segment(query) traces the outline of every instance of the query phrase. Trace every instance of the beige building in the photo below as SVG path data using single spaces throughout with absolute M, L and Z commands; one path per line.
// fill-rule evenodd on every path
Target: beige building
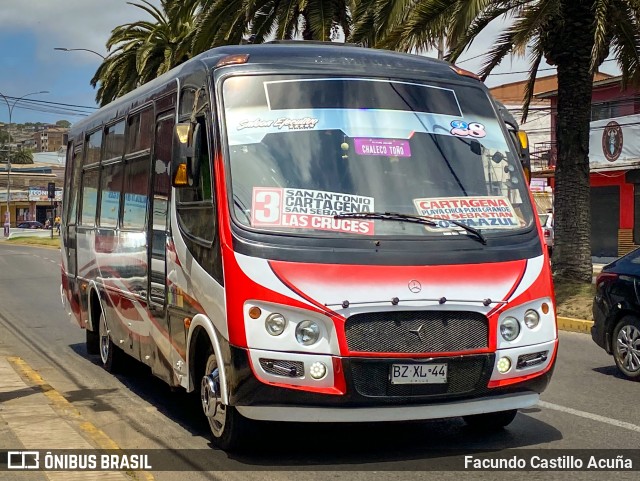
M 58 207 L 61 203 L 64 174 L 64 162 L 59 162 L 59 153 L 34 154 L 34 164 L 12 164 L 10 177 L 8 173 L 6 164 L 0 164 L 0 225 L 4 224 L 7 207 L 7 180 L 10 180 L 10 197 L 9 208 L 12 228 L 22 221 L 37 220 L 43 223 L 49 218 L 53 218 L 54 214 L 53 208 Z M 56 198 L 53 203 L 47 196 L 47 187 L 49 182 L 54 182 L 56 187 Z M 60 157 L 64 160 L 64 154 Z
M 46 127 L 45 129 L 38 131 L 33 134 L 33 138 L 35 143 L 35 152 L 55 152 L 64 146 L 64 136 L 68 131 L 68 129 L 57 127 Z

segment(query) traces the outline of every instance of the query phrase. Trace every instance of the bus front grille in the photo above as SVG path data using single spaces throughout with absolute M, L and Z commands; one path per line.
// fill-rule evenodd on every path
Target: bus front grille
M 452 358 L 432 359 L 431 363 L 447 363 L 447 382 L 440 384 L 391 384 L 390 379 L 390 372 L 392 364 L 403 364 L 416 362 L 410 360 L 396 359 L 392 361 L 368 359 L 351 361 L 351 374 L 354 387 L 359 394 L 367 397 L 396 398 L 426 397 L 437 398 L 445 398 L 473 393 L 477 394 L 485 391 L 491 375 L 495 357 L 494 353 L 484 355 L 477 355 L 459 356 Z
M 346 340 L 350 351 L 355 352 L 420 353 L 459 352 L 488 348 L 488 319 L 483 314 L 470 311 L 398 311 L 396 312 L 380 312 L 356 314 L 348 318 L 345 325 Z

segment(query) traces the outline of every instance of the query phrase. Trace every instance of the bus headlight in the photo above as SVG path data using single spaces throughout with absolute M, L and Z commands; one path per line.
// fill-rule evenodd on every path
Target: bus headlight
M 286 318 L 281 314 L 277 313 L 273 313 L 266 317 L 265 324 L 265 328 L 270 335 L 275 336 L 279 336 L 285 330 L 287 322 Z
M 307 320 L 302 320 L 296 327 L 295 333 L 296 339 L 299 343 L 305 346 L 309 346 L 315 344 L 320 337 L 320 327 L 315 321 Z
M 512 341 L 517 338 L 520 332 L 520 325 L 518 321 L 513 317 L 505 317 L 500 324 L 500 333 L 504 340 L 508 341 Z
M 530 329 L 534 329 L 538 324 L 540 320 L 540 317 L 537 311 L 530 309 L 525 312 L 524 318 L 524 322 L 526 326 Z

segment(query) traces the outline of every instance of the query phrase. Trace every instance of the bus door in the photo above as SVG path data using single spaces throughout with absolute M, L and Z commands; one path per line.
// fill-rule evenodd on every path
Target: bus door
M 149 232 L 150 251 L 149 288 L 149 305 L 152 310 L 164 312 L 166 307 L 166 295 L 167 291 L 166 274 L 166 245 L 169 227 L 169 212 L 171 189 L 170 167 L 171 161 L 173 132 L 175 121 L 175 111 L 169 111 L 157 116 L 153 161 L 152 159 L 152 196 Z
M 67 219 L 65 228 L 66 232 L 62 232 L 66 250 L 67 260 L 67 274 L 74 279 L 74 283 L 77 275 L 77 231 L 76 229 L 77 221 L 78 198 L 79 194 L 81 165 L 82 159 L 82 147 L 76 147 L 73 151 L 73 155 L 71 165 L 67 168 L 70 169 L 69 176 L 69 182 L 72 187 L 67 189 L 67 192 L 71 192 L 71 198 L 67 199 L 66 206 Z

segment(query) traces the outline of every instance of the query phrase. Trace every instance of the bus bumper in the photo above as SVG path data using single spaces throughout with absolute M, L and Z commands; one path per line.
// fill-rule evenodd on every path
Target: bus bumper
M 495 353 L 438 359 L 449 362 L 451 376 L 448 385 L 396 386 L 388 384 L 387 376 L 389 364 L 408 361 L 405 359 L 340 357 L 340 364 L 344 373 L 344 389 L 340 392 L 313 392 L 301 386 L 287 386 L 283 383 L 269 383 L 255 376 L 252 368 L 250 352 L 246 349 L 230 346 L 230 363 L 234 367 L 227 372 L 234 373 L 227 379 L 230 404 L 236 407 L 241 414 L 250 419 L 280 421 L 307 422 L 354 422 L 419 420 L 461 416 L 532 407 L 538 402 L 539 394 L 545 390 L 550 380 L 555 363 L 555 355 L 545 370 L 522 381 L 491 387 L 490 381 L 495 361 Z M 471 371 L 469 363 L 476 362 L 475 379 L 467 381 L 463 378 L 454 378 L 456 362 L 460 363 L 460 372 L 466 373 Z
M 442 403 L 396 406 L 360 407 L 277 406 L 237 406 L 238 412 L 247 418 L 258 420 L 300 422 L 365 422 L 422 420 L 455 417 L 487 413 L 532 407 L 537 404 L 540 396 L 536 393 L 524 393 L 493 396 Z

